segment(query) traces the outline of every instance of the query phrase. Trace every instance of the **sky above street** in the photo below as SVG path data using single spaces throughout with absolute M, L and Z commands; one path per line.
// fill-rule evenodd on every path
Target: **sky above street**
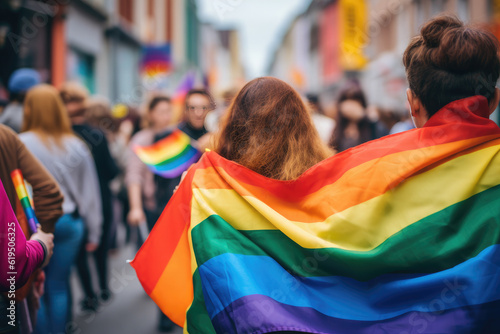
M 312 0 L 197 0 L 199 17 L 204 22 L 209 22 L 220 28 L 234 28 L 239 31 L 241 52 L 241 57 L 249 79 L 264 75 L 272 54 L 287 28 L 296 15 L 304 11 Z

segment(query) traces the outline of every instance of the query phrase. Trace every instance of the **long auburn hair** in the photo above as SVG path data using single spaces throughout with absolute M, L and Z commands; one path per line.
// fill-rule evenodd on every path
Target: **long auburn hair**
M 243 87 L 232 102 L 224 119 L 216 141 L 215 151 L 225 158 L 236 162 L 260 174 L 270 178 L 281 180 L 292 180 L 297 178 L 309 168 L 333 154 L 329 148 L 323 144 L 312 122 L 309 112 L 298 93 L 290 86 L 281 80 L 271 77 L 263 77 L 252 80 Z
M 44 143 L 48 145 L 49 139 L 53 139 L 58 146 L 62 147 L 62 139 L 66 136 L 74 136 L 71 126 L 70 120 L 58 91 L 55 87 L 47 84 L 40 84 L 31 89 L 27 94 L 24 104 L 24 114 L 23 131 L 33 131 L 39 135 Z

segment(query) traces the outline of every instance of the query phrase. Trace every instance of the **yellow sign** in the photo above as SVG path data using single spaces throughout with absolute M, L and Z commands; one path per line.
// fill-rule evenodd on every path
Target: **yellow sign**
M 496 22 L 497 21 L 500 19 L 500 0 L 493 0 L 492 2 L 493 18 Z
M 367 26 L 367 11 L 366 0 L 340 0 L 340 43 L 341 65 L 344 70 L 354 71 L 363 69 L 367 63 L 367 59 L 364 55 L 363 50 L 367 42 L 366 28 Z

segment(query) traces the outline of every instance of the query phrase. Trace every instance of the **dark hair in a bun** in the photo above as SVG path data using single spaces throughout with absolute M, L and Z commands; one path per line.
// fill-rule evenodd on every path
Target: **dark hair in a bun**
M 447 104 L 453 101 L 477 95 L 482 95 L 490 101 L 494 96 L 496 82 L 500 75 L 499 42 L 492 33 L 481 29 L 464 25 L 459 19 L 449 16 L 439 16 L 429 21 L 422 27 L 420 35 L 412 39 L 403 56 L 403 60 L 410 88 L 423 104 L 430 117 Z

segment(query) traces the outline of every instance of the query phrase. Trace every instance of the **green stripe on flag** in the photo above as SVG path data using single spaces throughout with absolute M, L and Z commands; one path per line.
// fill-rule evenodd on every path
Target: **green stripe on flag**
M 310 249 L 302 248 L 279 230 L 238 231 L 217 215 L 211 216 L 194 228 L 191 233 L 198 266 L 211 258 L 226 253 L 269 256 L 276 260 L 282 267 L 293 274 L 306 277 L 339 275 L 360 280 L 368 280 L 387 273 L 430 273 L 448 269 L 473 257 L 489 246 L 500 243 L 500 185 L 491 188 L 418 221 L 395 234 L 375 249 L 365 252 L 348 251 L 336 248 Z

